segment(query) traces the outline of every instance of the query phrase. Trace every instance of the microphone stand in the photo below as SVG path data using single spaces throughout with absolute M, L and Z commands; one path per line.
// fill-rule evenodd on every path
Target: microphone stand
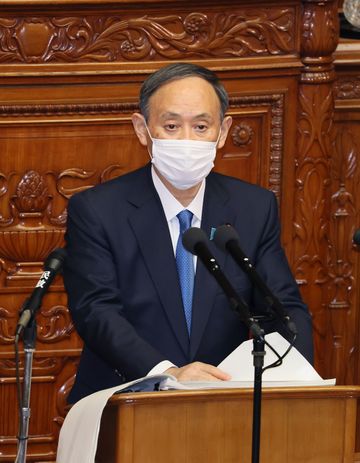
M 26 463 L 26 458 L 28 438 L 29 421 L 31 412 L 30 407 L 30 399 L 31 385 L 32 371 L 33 355 L 35 351 L 36 335 L 36 322 L 35 318 L 24 328 L 23 332 L 24 354 L 25 352 L 24 361 L 24 368 L 23 391 L 21 411 L 20 416 L 18 442 L 18 448 L 15 463 Z
M 262 379 L 264 360 L 266 354 L 264 332 L 261 328 L 256 334 L 252 329 L 253 339 L 253 351 L 252 351 L 254 370 L 253 404 L 252 442 L 252 463 L 259 463 L 260 459 L 260 447 L 261 425 L 261 414 L 262 392 Z M 235 309 L 241 316 L 240 310 L 240 306 L 235 307 Z M 256 321 L 254 325 L 258 326 Z M 256 317 L 252 320 L 255 321 Z
M 253 339 L 253 349 L 252 353 L 253 357 L 254 373 L 253 405 L 253 417 L 252 440 L 252 463 L 259 463 L 260 455 L 260 446 L 261 424 L 261 414 L 262 392 L 262 379 L 265 351 L 265 341 L 263 336 L 259 336 Z
M 44 265 L 44 270 L 30 297 L 24 303 L 20 311 L 20 316 L 15 335 L 15 344 L 16 356 L 18 360 L 18 343 L 21 333 L 23 333 L 24 355 L 23 397 L 21 399 L 21 392 L 18 393 L 21 411 L 20 409 L 19 424 L 18 449 L 15 463 L 26 463 L 26 458 L 30 412 L 30 398 L 33 356 L 35 351 L 36 335 L 36 322 L 35 317 L 36 311 L 40 308 L 43 296 L 58 272 L 60 272 L 66 256 L 66 251 L 62 248 L 57 248 L 50 253 L 47 258 Z M 19 365 L 17 362 L 17 376 L 19 376 Z

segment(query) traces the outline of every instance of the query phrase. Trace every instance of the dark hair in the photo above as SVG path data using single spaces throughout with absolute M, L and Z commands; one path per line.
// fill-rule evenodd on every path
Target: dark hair
M 199 65 L 188 63 L 176 63 L 165 66 L 152 74 L 144 81 L 140 91 L 140 100 L 139 104 L 141 112 L 147 121 L 149 116 L 149 98 L 162 86 L 171 81 L 182 79 L 188 77 L 199 77 L 210 83 L 214 89 L 220 101 L 220 108 L 221 118 L 223 119 L 229 105 L 227 92 L 219 80 L 216 74 L 210 70 Z

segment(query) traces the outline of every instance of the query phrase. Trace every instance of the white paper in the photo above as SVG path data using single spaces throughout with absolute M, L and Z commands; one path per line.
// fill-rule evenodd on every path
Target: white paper
M 165 389 L 182 389 L 180 390 L 239 388 L 250 388 L 254 386 L 253 345 L 253 341 L 249 340 L 244 342 L 225 358 L 217 367 L 231 375 L 231 381 L 214 381 L 210 382 L 198 381 L 186 381 L 180 383 L 171 379 L 167 380 L 162 387 Z M 271 387 L 294 387 L 317 386 L 328 386 L 335 385 L 336 379 L 322 379 L 313 367 L 300 353 L 297 349 L 293 347 L 284 359 L 282 365 L 264 371 L 262 378 L 262 385 L 264 388 Z M 280 356 L 284 354 L 289 346 L 289 342 L 278 333 L 274 332 L 265 336 L 265 340 L 278 352 Z M 269 347 L 265 345 L 264 367 L 268 366 L 277 360 L 277 357 Z
M 324 381 L 309 362 L 300 353 L 297 349 L 293 347 L 284 359 L 282 365 L 264 371 L 263 376 L 263 382 L 269 382 L 271 381 L 293 383 L 291 382 L 308 382 L 320 383 Z M 253 381 L 254 376 L 253 355 L 252 357 L 253 345 L 253 340 L 245 341 L 217 366 L 225 372 L 231 375 L 233 381 L 243 381 L 248 382 Z M 265 340 L 282 356 L 289 346 L 289 342 L 278 333 L 274 332 L 265 336 Z M 268 346 L 265 346 L 264 368 L 277 360 L 276 355 L 270 350 Z

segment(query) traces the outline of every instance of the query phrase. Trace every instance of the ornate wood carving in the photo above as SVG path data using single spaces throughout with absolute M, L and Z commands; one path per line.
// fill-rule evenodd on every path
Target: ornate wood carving
M 9 199 L 9 209 L 6 214 L 0 217 L 0 251 L 2 268 L 7 273 L 6 280 L 8 286 L 17 282 L 35 278 L 42 272 L 43 262 L 49 253 L 57 247 L 62 245 L 64 230 L 58 228 L 60 224 L 59 217 L 51 217 L 51 205 L 52 197 L 49 193 L 48 186 L 44 176 L 35 171 L 27 171 L 16 185 L 16 176 L 13 172 L 7 176 L 3 173 L 4 187 L 2 192 L 3 200 Z M 12 194 L 11 187 L 15 187 L 15 194 Z M 50 222 L 56 222 L 55 226 Z
M 0 117 L 21 117 L 65 115 L 75 116 L 115 114 L 132 113 L 138 110 L 138 103 L 97 103 L 95 104 L 51 104 L 17 105 L 0 105 Z
M 331 90 L 317 86 L 312 93 L 305 93 L 303 88 L 300 93 L 299 130 L 299 144 L 297 162 L 297 189 L 294 226 L 295 238 L 301 241 L 301 247 L 298 252 L 298 258 L 296 262 L 296 275 L 298 280 L 302 285 L 315 284 L 323 284 L 326 280 L 326 257 L 320 256 L 320 251 L 324 248 L 327 238 L 327 217 L 328 203 L 325 195 L 329 186 L 329 161 L 330 151 L 329 142 L 331 131 L 331 121 L 332 107 Z M 314 146 L 319 150 L 317 158 L 313 153 Z
M 356 194 L 355 185 L 359 184 L 360 179 L 358 166 L 359 156 L 359 149 L 351 132 L 344 128 L 337 133 L 335 156 L 332 159 L 332 178 L 333 192 L 331 200 L 331 209 L 332 213 L 330 222 L 331 240 L 329 271 L 330 284 L 329 305 L 331 313 L 331 329 L 333 341 L 333 346 L 330 365 L 339 382 L 349 384 L 355 382 L 355 341 L 356 321 L 354 308 L 354 278 L 353 274 L 354 258 L 352 251 L 352 238 L 356 212 L 356 206 L 355 202 Z M 342 367 L 346 360 L 346 370 Z
M 70 335 L 74 330 L 73 324 L 67 307 L 58 305 L 50 308 L 49 310 L 41 310 L 39 318 L 38 340 L 44 343 L 54 343 L 70 337 Z
M 34 356 L 32 369 L 33 369 L 34 378 L 41 376 L 47 376 L 49 381 L 54 381 L 56 376 L 61 370 L 64 366 L 66 362 L 66 358 L 62 357 L 48 357 L 44 358 L 36 356 Z M 3 378 L 8 377 L 14 380 L 16 371 L 16 365 L 14 359 L 0 359 L 0 372 Z M 20 371 L 23 372 L 24 362 L 22 357 L 20 360 Z
M 11 311 L 0 306 L 0 343 L 5 345 L 6 344 L 10 344 L 14 342 L 14 336 L 17 320 L 15 314 Z
M 339 24 L 337 6 L 336 2 L 332 0 L 321 1 L 317 0 L 304 0 L 304 8 L 302 34 L 302 60 L 304 64 L 304 71 L 302 74 L 302 81 L 309 83 L 323 83 L 332 81 L 334 78 L 333 57 L 332 55 L 336 48 L 338 42 L 339 32 Z
M 59 173 L 49 172 L 41 174 L 36 171 L 28 171 L 21 178 L 19 174 L 13 172 L 7 175 L 1 173 L 2 186 L 0 190 L 0 194 L 3 198 L 3 204 L 9 204 L 8 209 L 4 208 L 3 213 L 0 217 L 0 283 L 6 286 L 26 286 L 34 280 L 39 278 L 43 268 L 43 262 L 51 251 L 64 243 L 64 230 L 66 223 L 66 207 L 58 214 L 54 215 L 53 208 L 54 194 L 58 195 L 68 200 L 71 195 L 95 185 L 99 177 L 103 182 L 119 171 L 120 166 L 110 166 L 96 176 L 96 172 L 88 172 L 80 168 L 69 168 Z M 66 186 L 68 178 L 79 182 L 78 186 Z
M 52 250 L 64 244 L 64 234 L 66 222 L 66 206 L 58 213 L 54 214 L 53 202 L 62 196 L 65 206 L 68 199 L 74 194 L 95 185 L 96 183 L 108 180 L 124 172 L 124 167 L 118 164 L 113 164 L 98 172 L 89 171 L 76 167 L 70 167 L 60 172 L 52 172 L 40 173 L 36 171 L 29 171 L 22 175 L 14 172 L 6 175 L 4 173 L 0 174 L 0 196 L 2 196 L 3 206 L 0 216 L 0 285 L 5 286 L 25 286 L 32 285 L 39 277 L 43 270 L 43 262 Z M 49 341 L 53 338 L 54 323 L 51 318 L 49 330 L 46 335 Z M 66 309 L 57 308 L 57 319 L 65 316 Z M 68 180 L 73 180 L 69 186 Z M 56 333 L 56 338 L 60 335 Z
M 46 310 L 42 309 L 37 315 L 38 324 L 36 337 L 38 341 L 47 344 L 54 344 L 70 337 L 70 336 L 74 331 L 74 327 L 67 307 L 59 305 L 57 305 Z M 18 320 L 18 316 L 0 306 L 0 344 L 14 344 L 16 324 Z
M 295 43 L 293 31 L 295 24 L 295 9 L 290 7 L 266 8 L 236 8 L 231 12 L 211 13 L 195 12 L 154 16 L 147 15 L 136 17 L 127 14 L 114 16 L 94 14 L 82 16 L 60 17 L 39 16 L 5 17 L 0 18 L 0 63 L 47 63 L 137 61 L 146 60 L 195 58 L 200 56 L 205 57 L 236 57 L 286 54 L 295 51 Z
M 231 135 L 233 142 L 234 146 L 245 146 L 251 144 L 253 135 L 254 135 L 254 132 L 250 125 L 244 122 L 235 126 L 232 130 Z
M 335 98 L 340 100 L 349 99 L 360 99 L 360 76 L 346 76 L 344 77 L 339 77 L 334 85 L 334 90 Z
M 280 198 L 281 175 L 282 175 L 281 165 L 283 150 L 283 135 L 284 113 L 284 94 L 275 94 L 271 95 L 258 95 L 239 97 L 230 97 L 230 108 L 243 107 L 259 107 L 263 106 L 271 108 L 271 122 L 270 145 L 270 150 L 269 185 L 269 189 L 274 192 L 278 199 Z M 235 146 L 241 147 L 250 145 L 253 134 L 250 126 L 244 122 L 233 128 L 230 135 Z M 247 150 L 245 151 L 249 154 L 252 152 Z
M 326 377 L 330 372 L 329 356 L 325 354 L 330 347 L 327 327 L 332 315 L 329 309 L 329 277 L 328 273 L 329 253 L 330 189 L 330 163 L 334 148 L 334 128 L 332 123 L 334 106 L 331 82 L 334 77 L 332 61 L 338 38 L 337 11 L 337 3 L 332 1 L 320 1 L 310 0 L 305 2 L 302 37 L 302 48 L 304 65 L 299 93 L 298 130 L 298 144 L 296 166 L 296 190 L 294 206 L 294 233 L 295 271 L 296 277 L 301 284 L 305 300 L 311 301 L 317 363 L 318 370 Z

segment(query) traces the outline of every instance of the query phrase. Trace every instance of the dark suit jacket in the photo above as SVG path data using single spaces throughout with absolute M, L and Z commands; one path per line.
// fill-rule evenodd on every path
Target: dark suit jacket
M 149 165 L 138 170 L 75 195 L 70 201 L 68 211 L 67 245 L 68 257 L 64 272 L 65 284 L 69 299 L 69 307 L 77 330 L 85 343 L 75 383 L 69 397 L 69 402 L 74 402 L 95 391 L 143 376 L 160 361 L 167 359 L 180 366 L 197 360 L 216 365 L 244 340 L 248 339 L 248 332 L 236 313 L 232 311 L 224 294 L 202 263 L 198 260 L 194 292 L 192 328 L 190 340 L 187 331 L 173 249 L 167 224 L 160 200 L 154 187 Z M 285 305 L 298 328 L 298 349 L 312 361 L 312 340 L 311 321 L 306 307 L 302 302 L 279 241 L 280 233 L 276 200 L 273 194 L 264 189 L 233 178 L 212 173 L 207 177 L 203 210 L 202 227 L 209 237 L 212 228 L 229 222 L 237 229 L 242 247 L 266 282 Z M 211 242 L 211 250 L 235 288 L 247 301 L 255 312 L 263 312 L 263 304 L 244 273 L 239 269 L 231 258 L 220 251 Z M 275 329 L 283 330 L 281 325 L 266 327 L 267 331 Z

